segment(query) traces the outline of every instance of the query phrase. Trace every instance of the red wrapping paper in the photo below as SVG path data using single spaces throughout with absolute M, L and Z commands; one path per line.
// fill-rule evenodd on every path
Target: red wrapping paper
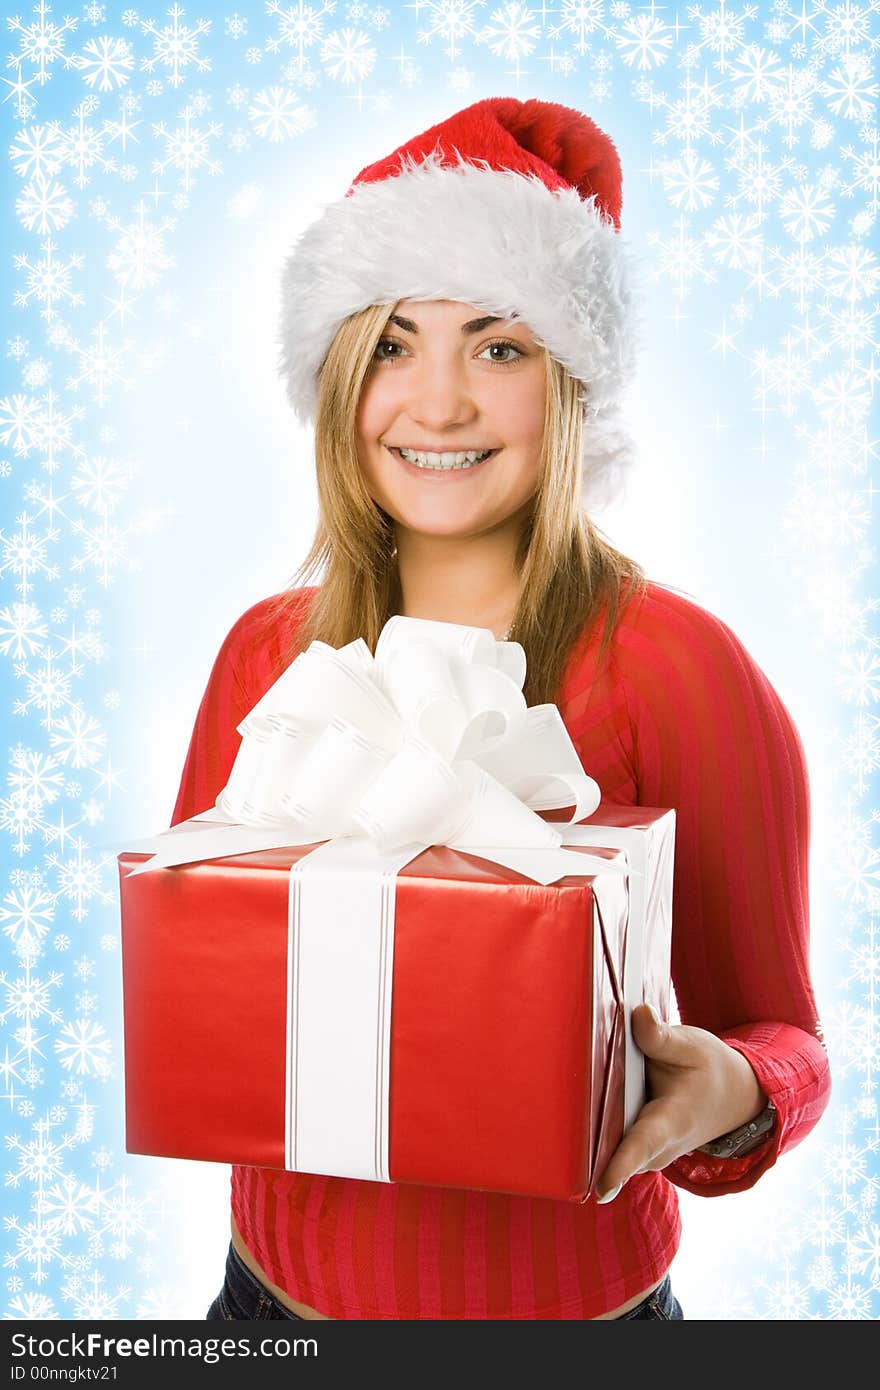
M 625 874 L 573 875 L 545 887 L 489 860 L 435 845 L 400 870 L 396 885 L 390 1067 L 389 1169 L 391 1180 L 584 1201 L 623 1133 L 624 1016 L 621 983 L 628 917 Z M 314 846 L 251 853 L 128 877 L 146 854 L 119 854 L 125 1023 L 126 1145 L 128 1152 L 284 1168 L 287 924 L 290 865 Z M 619 861 L 620 851 L 571 849 L 573 859 L 581 853 Z

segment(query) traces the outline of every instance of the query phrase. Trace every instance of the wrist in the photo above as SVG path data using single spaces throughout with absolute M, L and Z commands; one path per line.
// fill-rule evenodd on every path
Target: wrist
M 746 1056 L 736 1048 L 724 1041 L 728 1070 L 726 1090 L 729 1105 L 723 1119 L 723 1133 L 728 1133 L 743 1127 L 763 1114 L 770 1100 L 763 1088 L 754 1069 Z
M 742 1156 L 765 1141 L 773 1127 L 776 1112 L 747 1057 L 738 1049 L 719 1039 L 723 1046 L 723 1052 L 719 1050 L 718 1057 L 722 1065 L 717 1084 L 726 1101 L 716 1119 L 720 1121 L 715 1137 L 698 1146 L 698 1150 L 714 1157 L 729 1158 Z
M 775 1130 L 777 1111 L 772 1101 L 767 1101 L 762 1111 L 751 1120 L 706 1144 L 698 1146 L 698 1150 L 717 1158 L 737 1158 L 745 1155 L 765 1142 Z

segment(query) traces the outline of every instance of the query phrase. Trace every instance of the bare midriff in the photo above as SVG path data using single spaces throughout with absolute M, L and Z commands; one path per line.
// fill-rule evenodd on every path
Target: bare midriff
M 243 1262 L 254 1275 L 271 1293 L 281 1304 L 303 1319 L 317 1319 L 332 1320 L 326 1315 L 308 1306 L 293 1299 L 270 1280 L 242 1239 L 232 1215 L 231 1220 L 231 1232 L 233 1245 Z M 651 1294 L 661 1284 L 662 1278 L 617 1308 L 599 1316 L 596 1320 L 609 1320 L 622 1316 Z

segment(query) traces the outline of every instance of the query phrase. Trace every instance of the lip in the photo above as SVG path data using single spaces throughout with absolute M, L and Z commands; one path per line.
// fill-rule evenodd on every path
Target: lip
M 501 449 L 495 449 L 490 452 L 485 459 L 469 468 L 447 469 L 422 469 L 410 463 L 402 457 L 397 447 L 391 446 L 383 446 L 410 475 L 425 479 L 437 480 L 442 479 L 452 479 L 462 480 L 476 474 L 496 457 Z M 450 448 L 449 450 L 435 452 L 454 452 Z

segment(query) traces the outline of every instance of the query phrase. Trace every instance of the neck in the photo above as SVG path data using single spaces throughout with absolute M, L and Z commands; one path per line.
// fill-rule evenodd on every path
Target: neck
M 396 527 L 397 558 L 401 592 L 401 615 L 488 628 L 499 638 L 513 622 L 520 589 L 520 580 L 514 565 L 521 522 L 512 517 L 504 526 L 474 537 L 445 537 L 431 536 Z

